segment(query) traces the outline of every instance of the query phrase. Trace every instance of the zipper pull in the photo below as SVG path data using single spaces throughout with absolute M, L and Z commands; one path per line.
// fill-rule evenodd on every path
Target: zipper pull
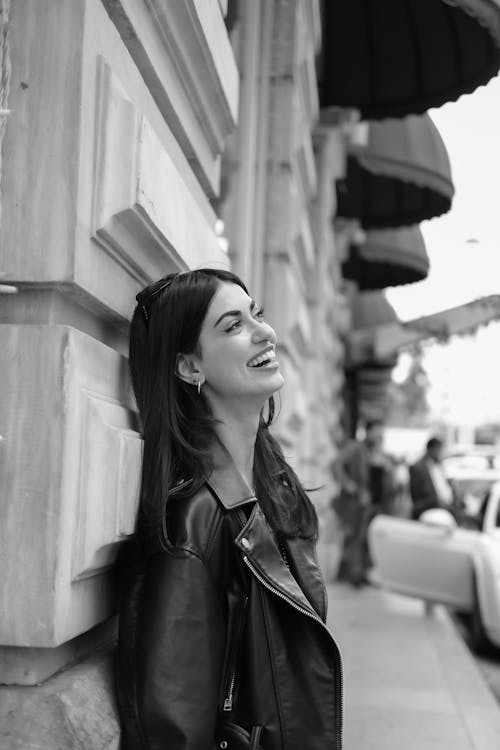
M 233 700 L 231 695 L 230 697 L 228 697 L 224 700 L 223 709 L 224 712 L 228 712 L 232 711 L 232 708 Z

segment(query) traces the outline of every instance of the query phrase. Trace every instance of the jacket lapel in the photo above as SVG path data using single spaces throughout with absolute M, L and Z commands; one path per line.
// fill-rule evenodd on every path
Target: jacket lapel
M 213 448 L 212 454 L 213 458 L 213 468 L 207 484 L 213 493 L 226 510 L 240 507 L 249 503 L 255 503 L 257 499 L 245 480 L 236 468 L 228 451 L 222 445 L 218 445 Z
M 286 540 L 286 546 L 290 557 L 293 561 L 294 565 L 294 572 L 300 587 L 307 597 L 315 611 L 317 612 L 323 621 L 326 621 L 327 607 L 326 592 L 323 577 L 316 558 L 314 542 L 310 539 L 297 538 Z
M 301 608 L 306 610 L 317 616 L 309 600 L 288 568 L 283 559 L 273 534 L 260 507 L 256 505 L 252 515 L 235 540 L 237 545 L 248 558 L 253 567 L 276 589 Z
M 213 469 L 207 484 L 212 492 L 227 511 L 251 504 L 255 505 L 249 519 L 235 540 L 242 553 L 247 556 L 252 564 L 271 584 L 275 588 L 299 606 L 324 619 L 326 614 L 324 588 L 313 550 L 313 544 L 310 540 L 300 539 L 286 540 L 286 550 L 292 562 L 296 578 L 291 573 L 284 561 L 271 528 L 268 524 L 253 492 L 236 468 L 228 451 L 221 444 L 213 447 Z

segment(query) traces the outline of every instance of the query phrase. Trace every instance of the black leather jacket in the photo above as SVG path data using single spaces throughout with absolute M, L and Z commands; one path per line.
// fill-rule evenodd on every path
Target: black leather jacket
M 280 549 L 257 501 L 230 461 L 214 470 L 209 482 L 189 500 L 168 500 L 167 532 L 156 547 L 127 565 L 120 609 L 119 644 L 117 654 L 117 693 L 122 725 L 122 750 L 216 750 L 216 723 L 227 720 L 247 729 L 262 727 L 259 739 L 262 750 L 339 750 L 341 746 L 342 714 L 342 678 L 340 652 L 326 626 L 326 594 L 312 541 L 299 538 L 288 540 Z

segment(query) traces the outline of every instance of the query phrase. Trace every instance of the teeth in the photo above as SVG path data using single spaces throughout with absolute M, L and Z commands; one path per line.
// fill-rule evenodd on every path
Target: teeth
M 265 362 L 270 362 L 275 360 L 275 350 L 271 350 L 263 354 L 258 356 L 252 359 L 248 364 L 248 366 L 253 367 Z

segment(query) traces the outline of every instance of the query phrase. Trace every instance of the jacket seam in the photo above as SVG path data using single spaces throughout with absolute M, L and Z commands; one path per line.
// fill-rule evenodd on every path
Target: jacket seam
M 210 558 L 217 534 L 222 522 L 222 514 L 218 509 L 214 509 L 214 512 L 212 517 L 205 550 L 205 559 L 208 561 Z
M 274 650 L 272 645 L 271 630 L 269 622 L 267 603 L 261 586 L 259 586 L 259 592 L 262 606 L 262 610 L 265 622 L 267 640 L 269 652 L 269 660 L 272 676 L 280 727 L 281 743 L 283 750 L 286 746 L 285 742 L 286 738 L 284 719 L 282 711 L 281 698 L 278 686 L 278 681 L 276 673 L 276 668 L 274 656 Z

